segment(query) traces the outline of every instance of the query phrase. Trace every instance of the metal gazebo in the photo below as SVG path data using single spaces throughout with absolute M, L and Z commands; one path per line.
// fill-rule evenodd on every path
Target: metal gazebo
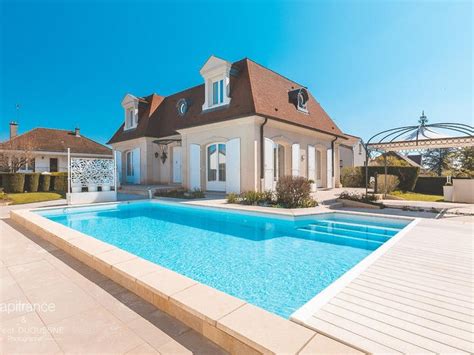
M 474 146 L 474 127 L 466 124 L 458 123 L 437 123 L 429 124 L 423 110 L 417 125 L 400 127 L 382 131 L 372 136 L 365 144 L 366 155 L 365 166 L 365 174 L 366 194 L 367 196 L 369 182 L 368 165 L 370 153 L 374 151 L 385 153 L 391 151 L 414 151 L 430 149 L 455 148 L 468 147 Z M 384 154 L 385 180 L 385 187 L 387 176 L 387 163 L 386 154 Z M 444 135 L 444 131 L 456 135 L 452 136 Z

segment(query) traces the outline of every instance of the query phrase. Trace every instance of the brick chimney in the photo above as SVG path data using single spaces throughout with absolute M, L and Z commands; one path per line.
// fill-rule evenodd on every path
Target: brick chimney
M 80 128 L 78 127 L 76 127 L 74 131 L 75 133 L 75 135 L 76 137 L 80 137 Z
M 14 138 L 18 133 L 18 123 L 13 121 L 11 121 L 9 125 L 10 133 L 10 139 Z

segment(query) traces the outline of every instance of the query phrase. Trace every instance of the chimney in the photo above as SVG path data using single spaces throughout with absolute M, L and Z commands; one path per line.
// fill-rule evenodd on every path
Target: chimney
M 80 137 L 80 128 L 76 127 L 74 131 L 75 132 L 75 136 L 78 137 Z
M 10 139 L 15 138 L 13 137 L 17 136 L 18 130 L 18 123 L 13 121 L 11 121 L 9 125 L 10 131 Z

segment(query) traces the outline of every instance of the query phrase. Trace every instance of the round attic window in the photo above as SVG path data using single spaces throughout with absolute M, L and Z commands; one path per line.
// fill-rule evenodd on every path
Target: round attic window
M 297 96 L 297 100 L 298 108 L 301 110 L 306 110 L 307 108 L 307 102 L 309 98 L 309 97 L 308 93 L 306 89 L 302 88 L 303 89 L 300 89 Z
M 184 116 L 188 109 L 188 105 L 186 100 L 184 99 L 180 99 L 177 104 L 177 107 L 178 113 L 180 116 Z

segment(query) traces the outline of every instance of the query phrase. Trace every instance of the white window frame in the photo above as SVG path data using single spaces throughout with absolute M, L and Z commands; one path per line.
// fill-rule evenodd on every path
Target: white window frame
M 127 130 L 132 129 L 137 127 L 138 123 L 138 119 L 137 110 L 135 107 L 132 106 L 130 107 L 125 108 L 125 121 L 124 130 Z

